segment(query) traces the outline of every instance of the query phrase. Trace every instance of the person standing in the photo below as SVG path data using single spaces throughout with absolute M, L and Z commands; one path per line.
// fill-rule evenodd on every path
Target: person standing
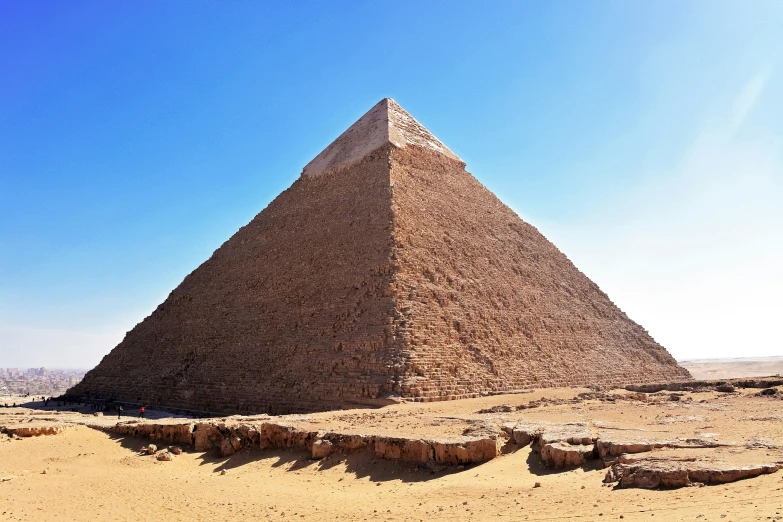
M 144 418 L 145 410 L 145 406 L 141 406 L 139 414 L 139 418 Z
M 122 414 L 123 409 L 122 405 L 120 405 L 117 407 L 118 415 L 118 419 L 120 419 Z

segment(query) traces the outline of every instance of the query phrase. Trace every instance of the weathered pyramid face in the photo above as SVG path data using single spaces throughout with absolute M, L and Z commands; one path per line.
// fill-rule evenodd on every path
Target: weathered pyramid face
M 390 98 L 377 104 L 305 167 L 301 177 L 195 270 L 70 392 L 213 413 L 281 413 L 384 404 L 399 398 L 424 401 L 452 399 L 538 387 L 682 380 L 690 377 L 659 344 L 612 303 L 608 297 L 533 227 L 526 224 L 465 170 L 463 162 Z

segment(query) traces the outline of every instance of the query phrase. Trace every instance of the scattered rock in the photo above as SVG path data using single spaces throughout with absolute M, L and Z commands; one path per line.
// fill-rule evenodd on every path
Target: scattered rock
M 479 410 L 477 413 L 481 414 L 492 413 L 506 413 L 511 412 L 516 409 L 510 405 L 506 404 L 501 405 L 497 405 L 489 408 Z
M 745 443 L 745 448 L 750 449 L 777 449 L 777 446 L 770 440 L 764 437 L 759 436 L 755 436 Z
M 150 444 L 142 450 L 142 451 L 148 455 L 154 455 L 157 451 L 157 446 L 154 444 Z
M 729 384 L 722 384 L 715 387 L 716 391 L 724 393 L 731 393 L 735 392 L 735 388 L 733 385 Z
M 223 439 L 220 444 L 220 455 L 223 457 L 227 457 L 235 453 L 235 449 L 230 440 L 228 439 Z
M 718 388 L 722 386 L 732 386 L 736 388 L 767 388 L 783 385 L 783 379 L 757 378 L 747 379 L 718 380 L 700 380 L 666 383 L 635 385 L 626 385 L 625 390 L 646 393 L 655 393 L 663 391 L 690 391 L 694 392 L 719 391 Z
M 156 456 L 157 460 L 160 461 L 171 461 L 173 457 L 169 451 L 160 451 Z
M 657 424 L 661 425 L 678 423 L 697 422 L 702 422 L 706 419 L 702 416 L 687 416 L 683 415 L 677 416 L 669 415 L 665 415 L 652 421 L 652 424 Z
M 182 453 L 182 449 L 181 448 L 177 446 L 174 446 L 170 448 L 170 452 L 174 454 L 175 455 L 179 455 Z
M 326 457 L 332 453 L 334 449 L 334 445 L 330 441 L 321 439 L 314 442 L 312 446 L 311 453 L 313 459 L 320 459 Z

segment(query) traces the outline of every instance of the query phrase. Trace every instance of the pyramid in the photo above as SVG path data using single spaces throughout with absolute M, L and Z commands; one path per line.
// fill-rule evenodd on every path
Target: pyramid
M 136 326 L 68 395 L 114 399 L 209 413 L 286 413 L 381 405 L 401 399 L 428 401 L 465 398 L 532 388 L 578 385 L 608 385 L 683 380 L 691 377 L 642 327 L 630 319 L 550 242 L 519 217 L 465 170 L 465 163 L 391 99 L 383 99 L 302 169 L 301 176 L 185 279 L 152 314 Z

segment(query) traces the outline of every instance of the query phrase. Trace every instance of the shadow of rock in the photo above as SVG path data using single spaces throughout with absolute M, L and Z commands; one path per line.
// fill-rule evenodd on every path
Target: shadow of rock
M 424 482 L 442 477 L 446 475 L 477 467 L 477 466 L 441 466 L 431 469 L 425 466 L 419 466 L 381 459 L 369 452 L 359 452 L 345 454 L 338 452 L 319 460 L 311 459 L 309 453 L 295 450 L 277 449 L 262 449 L 255 447 L 246 447 L 228 457 L 222 457 L 214 452 L 203 452 L 199 457 L 203 466 L 213 466 L 216 473 L 242 467 L 255 462 L 272 460 L 271 467 L 284 469 L 290 472 L 294 472 L 309 468 L 324 472 L 345 465 L 345 472 L 358 479 L 367 478 L 372 481 L 381 483 L 396 480 L 408 483 Z M 144 444 L 128 444 L 129 448 L 138 451 Z
M 109 432 L 106 432 L 110 439 L 120 444 L 124 448 L 137 453 L 141 454 L 142 449 L 147 447 L 151 444 L 155 444 L 160 449 L 166 447 L 155 441 L 123 435 L 114 434 Z

